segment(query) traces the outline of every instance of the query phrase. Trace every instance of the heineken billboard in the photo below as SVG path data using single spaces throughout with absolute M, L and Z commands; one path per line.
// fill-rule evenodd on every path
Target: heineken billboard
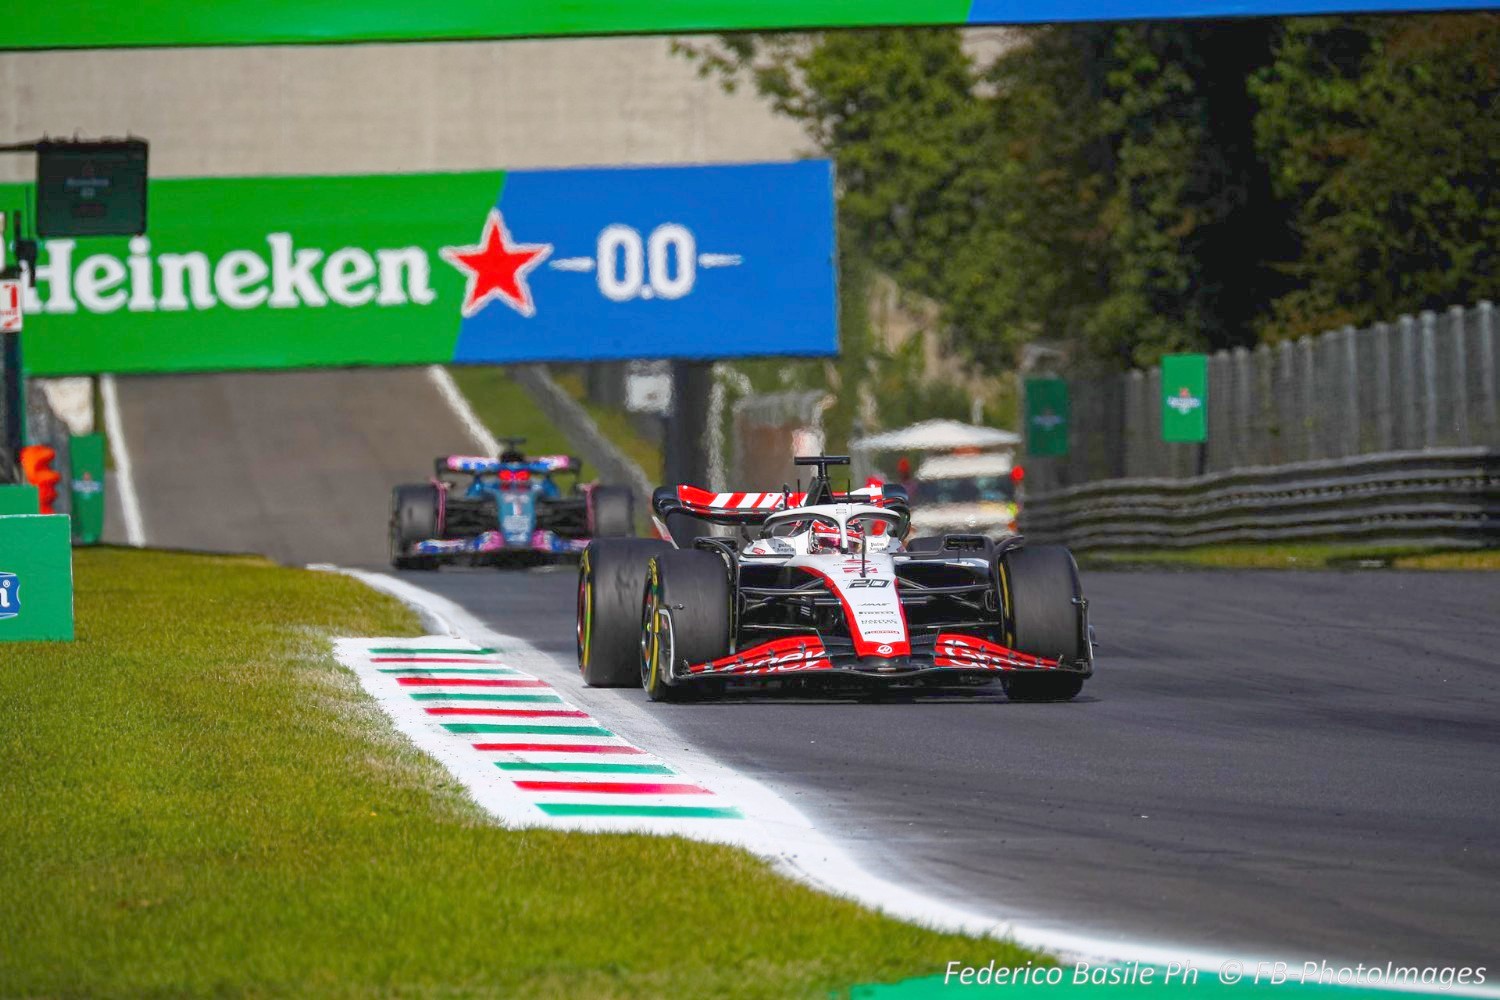
M 334 366 L 835 354 L 837 349 L 833 183 L 831 163 L 817 160 L 778 164 L 344 176 L 150 180 L 150 232 L 130 238 L 49 239 L 41 245 L 35 287 L 26 291 L 26 361 L 33 376 Z M 18 188 L 0 186 L 0 202 L 21 200 Z
M 1028 454 L 1035 457 L 1063 457 L 1069 453 L 1070 419 L 1070 398 L 1068 384 L 1064 379 L 1053 377 L 1037 377 L 1027 379 L 1024 384 L 1026 441 Z
M 1202 354 L 1174 354 L 1162 356 L 1161 362 L 1162 420 L 1163 440 L 1167 442 L 1194 443 L 1206 441 L 1208 432 L 1206 403 L 1208 390 L 1207 356 Z

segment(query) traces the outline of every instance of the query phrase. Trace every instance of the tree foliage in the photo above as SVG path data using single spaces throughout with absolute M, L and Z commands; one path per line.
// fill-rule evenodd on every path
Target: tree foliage
M 1402 313 L 1477 300 L 1500 291 L 1500 73 L 1500 14 L 1481 13 L 1401 18 L 1306 19 L 1286 23 L 1273 62 L 1258 72 L 1251 84 L 1260 109 L 1254 122 L 1260 151 L 1270 166 L 1277 193 L 1296 206 L 1295 228 L 1300 250 L 1286 265 L 1297 286 L 1274 303 L 1264 328 L 1270 337 L 1298 336 L 1348 324 L 1363 325 Z
M 978 65 L 956 29 L 926 29 L 735 37 L 685 47 L 731 87 L 747 81 L 797 120 L 838 165 L 843 251 L 941 303 L 951 343 L 986 369 L 1014 367 L 1021 346 L 1039 340 L 1063 345 L 1070 356 L 1122 365 L 1150 363 L 1165 351 L 1251 344 L 1260 336 L 1298 335 L 1496 293 L 1500 269 L 1500 65 L 1500 15 L 1464 15 L 1052 26 L 1014 31 L 1003 49 Z

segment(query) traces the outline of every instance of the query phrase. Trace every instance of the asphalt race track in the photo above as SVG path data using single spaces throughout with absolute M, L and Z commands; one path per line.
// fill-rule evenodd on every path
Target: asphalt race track
M 1102 645 L 1099 672 L 1074 704 L 1012 706 L 999 695 L 896 703 L 826 702 L 759 696 L 698 705 L 651 706 L 683 739 L 766 781 L 857 851 L 867 866 L 992 913 L 1133 940 L 1308 958 L 1500 966 L 1500 575 L 1369 572 L 1346 573 L 1097 573 L 1084 575 Z M 121 414 L 150 545 L 225 551 L 260 551 L 291 564 L 325 561 L 383 569 L 390 486 L 426 476 L 433 455 L 474 447 L 420 369 L 119 379 Z M 573 571 L 452 571 L 404 576 L 464 604 L 499 632 L 521 637 L 566 664 L 573 663 Z M 640 690 L 608 695 L 645 702 Z
M 131 456 L 147 545 L 220 552 L 258 552 L 294 565 L 318 562 L 367 563 L 384 557 L 392 487 L 402 482 L 421 482 L 431 476 L 434 456 L 471 450 L 475 447 L 422 369 L 357 369 L 332 371 L 120 377 L 117 381 L 123 430 Z M 123 540 L 123 530 L 112 506 L 108 535 L 111 541 Z
M 1131 940 L 1291 958 L 1470 965 L 1500 965 L 1500 576 L 1369 571 L 1352 573 L 1206 572 L 1098 573 L 1084 575 L 1102 645 L 1099 672 L 1071 704 L 1009 705 L 1001 695 L 882 703 L 734 696 L 721 703 L 654 706 L 684 740 L 769 783 L 854 849 L 867 866 L 993 913 Z M 403 573 L 403 577 L 464 604 L 498 631 L 518 636 L 567 663 L 573 662 L 574 575 L 566 571 Z M 645 701 L 640 690 L 616 696 Z

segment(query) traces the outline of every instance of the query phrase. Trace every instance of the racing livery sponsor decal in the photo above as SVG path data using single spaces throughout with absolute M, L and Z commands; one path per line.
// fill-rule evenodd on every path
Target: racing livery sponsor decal
M 751 649 L 704 664 L 695 664 L 688 667 L 689 674 L 750 676 L 789 672 L 802 672 L 832 669 L 832 664 L 819 638 L 799 636 L 776 640 L 755 646 Z
M 937 638 L 934 661 L 934 666 L 973 669 L 1008 670 L 1046 670 L 1059 668 L 1059 660 L 1029 655 L 973 636 L 941 632 Z
M 596 830 L 646 829 L 688 833 L 696 824 L 744 821 L 742 810 L 704 784 L 635 745 L 566 700 L 548 683 L 507 663 L 500 651 L 442 637 L 415 639 L 347 639 L 336 642 L 336 655 L 406 733 L 463 778 L 478 799 L 510 825 Z
M 0 572 L 0 620 L 16 618 L 21 613 L 20 585 L 19 577 L 14 573 Z
M 149 236 L 44 240 L 23 309 L 40 335 L 28 343 L 28 368 L 36 375 L 277 368 L 363 364 L 500 363 L 527 361 L 833 354 L 837 351 L 832 163 L 810 160 L 787 163 L 308 177 L 154 179 L 148 184 L 152 216 Z M 0 194 L 20 203 L 23 186 L 0 184 Z
M 788 565 L 819 577 L 842 604 L 856 654 L 863 656 L 894 657 L 911 655 L 904 613 L 893 577 L 889 555 L 872 555 L 865 562 L 865 575 L 851 577 L 830 575 L 820 564 L 817 556 L 800 557 L 789 561 Z M 883 570 L 885 577 L 878 576 Z

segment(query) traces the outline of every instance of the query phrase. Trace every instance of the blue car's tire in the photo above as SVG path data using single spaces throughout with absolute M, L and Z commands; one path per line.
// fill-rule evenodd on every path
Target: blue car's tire
M 633 498 L 629 489 L 616 486 L 598 486 L 592 490 L 589 499 L 589 533 L 592 538 L 629 537 L 635 535 Z
M 389 529 L 389 547 L 391 563 L 397 570 L 432 570 L 438 568 L 438 560 L 433 557 L 412 555 L 409 550 L 412 544 L 437 537 L 440 533 L 439 514 L 441 506 L 437 487 L 430 484 L 409 484 L 395 487 L 392 494 L 392 508 Z

